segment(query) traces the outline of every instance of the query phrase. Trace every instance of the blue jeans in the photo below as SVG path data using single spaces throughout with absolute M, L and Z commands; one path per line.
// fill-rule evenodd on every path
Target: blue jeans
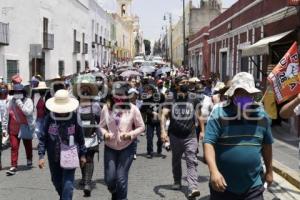
M 115 196 L 116 196 L 116 200 L 127 200 L 128 184 L 128 178 L 129 170 L 133 161 L 133 159 L 134 151 L 133 153 L 134 142 L 126 148 L 122 150 L 115 150 L 105 146 L 104 153 L 104 172 L 105 182 L 107 186 L 109 191 Z
M 72 200 L 73 195 L 74 185 L 75 169 L 69 170 L 64 169 L 60 167 L 60 163 L 58 162 L 49 161 L 49 166 L 51 175 L 51 179 L 54 186 L 57 192 L 60 197 L 60 200 Z
M 44 119 L 46 118 L 37 118 L 36 121 L 36 126 L 34 132 L 36 135 L 38 139 L 39 139 L 42 133 L 44 124 Z
M 147 154 L 152 154 L 153 152 L 153 144 L 154 132 L 156 129 L 156 134 L 158 139 L 157 142 L 157 153 L 161 153 L 162 151 L 162 143 L 163 145 L 161 138 L 160 134 L 161 134 L 160 128 L 160 124 L 154 124 L 156 125 L 150 124 L 148 124 L 147 127 Z

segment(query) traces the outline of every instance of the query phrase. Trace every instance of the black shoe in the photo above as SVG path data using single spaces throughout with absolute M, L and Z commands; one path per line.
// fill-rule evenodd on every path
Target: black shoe
M 153 155 L 151 154 L 147 154 L 147 158 L 150 159 L 154 158 L 153 157 Z
M 90 184 L 86 184 L 84 187 L 84 197 L 90 197 L 91 195 L 91 185 Z
M 171 186 L 172 190 L 180 190 L 181 188 L 181 183 L 175 183 Z
M 16 174 L 17 172 L 17 168 L 15 167 L 11 167 L 6 173 L 7 176 L 12 176 Z
M 111 200 L 117 200 L 117 193 L 115 191 L 113 194 L 112 192 L 112 196 Z
M 189 193 L 188 197 L 189 199 L 193 199 L 200 196 L 200 191 L 196 189 L 194 190 L 193 190 Z

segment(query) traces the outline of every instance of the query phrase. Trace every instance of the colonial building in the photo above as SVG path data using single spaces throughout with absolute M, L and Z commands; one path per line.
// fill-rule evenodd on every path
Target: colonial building
M 239 0 L 231 7 L 210 23 L 209 35 L 210 61 L 211 71 L 219 73 L 222 81 L 230 78 L 235 74 L 242 71 L 250 72 L 254 75 L 256 80 L 266 82 L 267 71 L 268 65 L 277 64 L 294 41 L 300 41 L 300 36 L 299 32 L 300 20 L 299 12 L 296 7 L 288 6 L 288 0 L 276 0 L 276 2 L 269 0 Z
M 189 37 L 195 34 L 210 23 L 210 21 L 220 14 L 222 6 L 219 0 L 201 0 L 199 5 L 193 5 L 192 1 L 190 0 L 188 4 L 185 9 L 185 26 L 186 46 L 187 44 L 186 50 L 188 47 L 188 43 Z M 181 65 L 184 56 L 183 37 L 183 19 L 182 16 L 175 26 L 173 32 L 173 52 L 174 64 Z M 192 64 L 190 62 L 190 67 Z

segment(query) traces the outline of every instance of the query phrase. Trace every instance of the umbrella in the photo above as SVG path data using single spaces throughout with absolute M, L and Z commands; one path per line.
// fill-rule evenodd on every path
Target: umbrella
M 136 59 L 138 60 L 133 60 L 133 63 L 141 63 L 145 62 L 145 61 L 141 59 Z
M 154 72 L 155 72 L 156 68 L 152 66 L 143 66 L 138 70 L 141 72 L 145 73 L 146 74 L 150 74 Z
M 162 74 L 164 74 L 170 72 L 171 72 L 171 68 L 169 67 L 163 67 L 157 70 L 155 75 L 158 76 Z
M 130 70 L 126 70 L 128 71 L 125 71 L 122 73 L 121 74 L 122 77 L 126 77 L 137 76 L 141 76 L 141 74 L 139 72 Z

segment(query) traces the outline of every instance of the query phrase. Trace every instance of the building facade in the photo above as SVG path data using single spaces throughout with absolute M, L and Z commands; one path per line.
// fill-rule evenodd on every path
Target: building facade
M 288 0 L 277 0 L 275 4 L 272 0 L 240 0 L 210 23 L 209 36 L 210 62 L 211 70 L 220 75 L 220 79 L 224 81 L 231 78 L 235 74 L 242 71 L 252 73 L 257 81 L 266 85 L 266 78 L 268 74 L 268 66 L 276 65 L 286 52 L 294 41 L 300 42 L 299 28 L 300 24 L 299 8 L 288 5 Z
M 173 53 L 174 63 L 178 66 L 182 64 L 184 55 L 184 49 L 187 50 L 188 49 L 189 37 L 195 34 L 203 28 L 203 27 L 208 26 L 211 21 L 221 13 L 222 3 L 218 0 L 201 0 L 199 5 L 193 5 L 193 2 L 190 0 L 185 9 L 185 25 L 186 47 L 184 48 L 183 35 L 183 18 L 181 17 L 174 27 L 173 32 Z M 189 66 L 192 67 L 191 64 L 193 63 L 189 63 Z M 186 54 L 190 54 L 187 51 Z

